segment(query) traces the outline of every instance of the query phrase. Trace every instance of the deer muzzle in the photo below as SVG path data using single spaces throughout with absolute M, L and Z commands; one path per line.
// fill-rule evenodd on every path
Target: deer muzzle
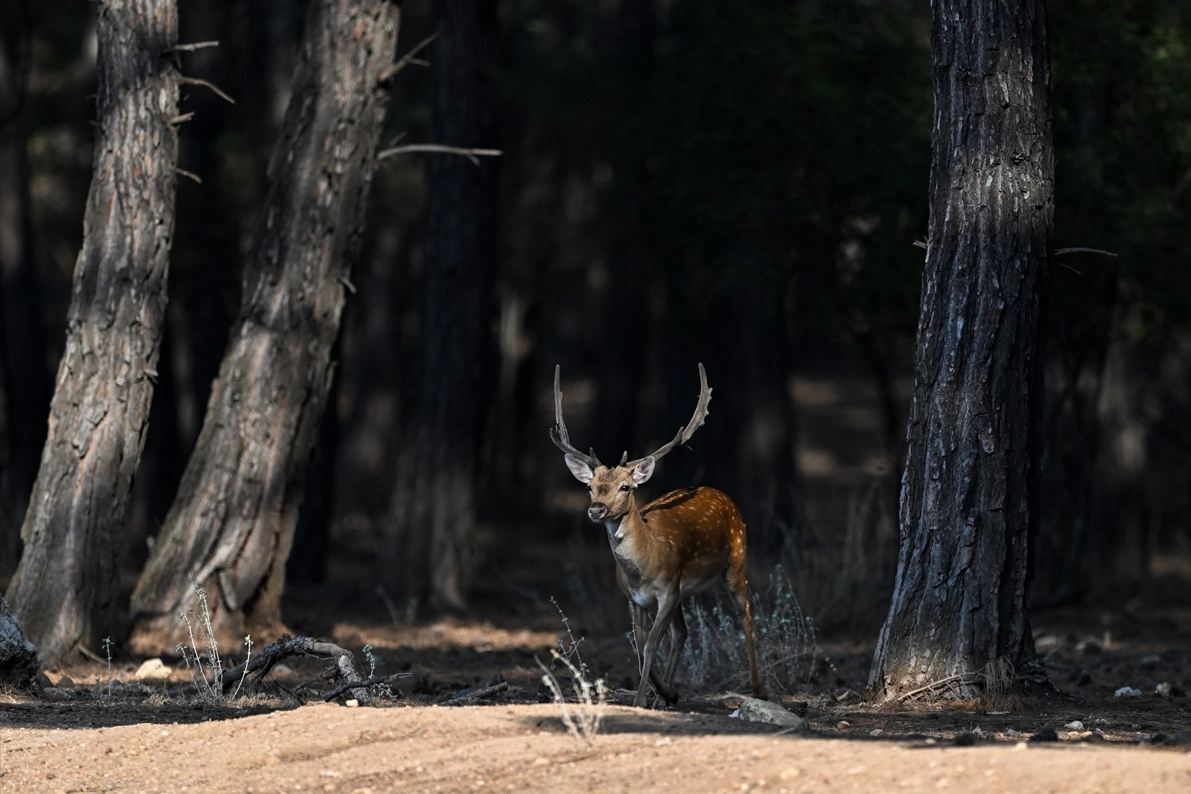
M 607 515 L 608 511 L 607 505 L 603 503 L 597 502 L 591 504 L 588 509 L 588 516 L 593 521 L 600 521 Z

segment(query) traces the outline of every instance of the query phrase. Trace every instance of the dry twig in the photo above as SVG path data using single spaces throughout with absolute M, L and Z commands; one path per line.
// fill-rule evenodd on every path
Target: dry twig
M 383 83 L 389 81 L 406 66 L 412 63 L 425 64 L 425 62 L 416 59 L 416 55 L 430 44 L 440 35 L 436 32 L 426 38 L 400 59 L 384 69 L 379 76 L 379 81 Z

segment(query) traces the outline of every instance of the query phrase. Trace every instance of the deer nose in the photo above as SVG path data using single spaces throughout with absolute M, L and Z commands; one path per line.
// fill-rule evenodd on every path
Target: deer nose
M 589 518 L 594 521 L 597 521 L 603 518 L 607 513 L 608 508 L 605 504 L 596 502 L 590 505 L 588 512 Z

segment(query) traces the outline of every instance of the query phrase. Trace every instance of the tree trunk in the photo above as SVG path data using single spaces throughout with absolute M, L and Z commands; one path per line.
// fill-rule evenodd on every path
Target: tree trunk
M 84 218 L 84 239 L 75 269 L 65 348 L 52 401 L 46 442 L 22 531 L 26 549 L 8 592 L 9 601 L 47 666 L 61 660 L 80 643 L 94 647 L 98 639 L 112 632 L 117 586 L 112 536 L 125 521 L 133 479 L 144 443 L 166 301 L 166 283 L 174 220 L 177 136 L 171 121 L 177 112 L 179 75 L 166 52 L 178 42 L 175 0 L 114 0 L 100 4 L 98 20 L 98 63 L 97 134 L 94 170 Z
M 397 39 L 398 9 L 383 0 L 315 0 L 309 7 L 291 99 L 272 164 L 271 183 L 253 256 L 245 265 L 241 308 L 211 394 L 203 425 L 174 502 L 131 600 L 135 647 L 172 645 L 181 622 L 178 614 L 193 604 L 196 586 L 205 589 L 217 637 L 237 642 L 247 632 L 270 634 L 281 628 L 280 600 L 306 472 L 332 377 L 331 349 L 337 336 L 351 267 L 357 255 L 387 96 L 379 76 L 392 62 Z
M 3 448 L 0 452 L 0 571 L 11 572 L 19 560 L 20 547 L 18 530 L 37 473 L 39 454 L 44 443 L 51 390 L 42 317 L 41 289 L 36 276 L 30 234 L 28 175 L 24 150 L 26 139 L 19 114 L 23 103 L 24 53 L 18 43 L 21 25 L 9 14 L 0 12 L 0 340 L 0 391 L 4 400 Z
M 887 701 L 936 682 L 947 682 L 934 692 L 967 698 L 981 694 L 989 664 L 1008 662 L 1019 674 L 1044 674 L 1036 658 L 1026 609 L 1031 537 L 1036 521 L 1034 484 L 1041 379 L 1036 366 L 1040 316 L 1048 286 L 1053 214 L 1053 158 L 1048 91 L 1049 69 L 1042 0 L 1021 0 L 1009 6 L 985 0 L 936 0 L 932 33 L 935 108 L 929 236 L 918 333 L 914 391 L 900 509 L 901 543 L 893 602 L 879 638 L 869 683 L 870 697 Z
M 419 362 L 410 412 L 402 422 L 406 430 L 399 453 L 390 520 L 383 543 L 381 576 L 386 586 L 407 600 L 462 609 L 468 586 L 483 422 L 495 391 L 493 380 L 492 287 L 496 264 L 497 160 L 485 157 L 478 167 L 461 156 L 429 155 L 428 162 L 427 216 L 424 301 Z M 432 131 L 435 143 L 468 147 L 491 146 L 495 128 L 492 74 L 495 68 L 497 21 L 495 0 L 438 0 L 431 5 L 435 31 L 439 33 L 431 57 L 434 78 Z

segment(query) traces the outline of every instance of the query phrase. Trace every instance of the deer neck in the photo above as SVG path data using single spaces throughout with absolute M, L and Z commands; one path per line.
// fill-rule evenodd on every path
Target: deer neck
M 614 552 L 625 553 L 630 556 L 634 556 L 642 550 L 649 539 L 639 510 L 634 500 L 630 504 L 630 510 L 618 518 L 605 520 L 604 524 L 608 534 L 608 540 Z

